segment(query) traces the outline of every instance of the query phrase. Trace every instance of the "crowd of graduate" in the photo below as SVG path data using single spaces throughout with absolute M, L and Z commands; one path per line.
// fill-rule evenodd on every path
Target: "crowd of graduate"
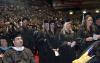
M 1 19 L 0 22 L 0 63 L 34 63 L 36 62 L 35 56 L 38 56 L 37 61 L 39 61 L 39 63 L 70 63 L 81 56 L 84 51 L 85 50 L 93 43 L 100 40 L 100 15 L 95 16 L 91 16 L 91 15 L 92 14 L 88 13 L 83 17 L 85 17 L 82 23 L 77 24 L 77 26 L 76 28 L 73 24 L 73 21 L 70 19 L 66 19 L 65 21 L 61 22 L 53 20 L 43 20 L 45 21 L 41 24 L 43 25 L 32 24 L 29 18 L 28 17 L 24 17 L 19 19 L 15 17 L 11 17 L 5 20 L 6 19 Z M 95 48 L 99 52 L 96 54 L 94 54 L 96 57 L 94 61 L 88 62 L 89 63 L 100 63 L 100 44 L 99 46 Z

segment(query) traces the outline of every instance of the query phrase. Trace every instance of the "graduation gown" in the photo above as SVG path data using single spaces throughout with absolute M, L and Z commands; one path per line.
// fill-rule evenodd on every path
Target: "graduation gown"
M 67 33 L 66 31 L 66 34 L 63 34 L 61 33 L 62 38 L 61 36 L 61 38 L 63 41 L 65 45 L 63 45 L 60 49 L 61 58 L 60 56 L 61 60 L 62 58 L 61 62 L 64 63 L 72 63 L 72 62 L 75 58 L 76 55 L 75 51 L 75 47 L 72 47 L 66 44 L 67 42 L 71 42 L 75 40 L 76 38 L 75 39 L 76 35 L 73 33 Z
M 47 42 L 48 40 L 46 36 L 46 34 L 41 31 L 39 32 L 38 32 L 36 40 L 36 49 L 38 50 L 39 58 L 40 58 L 39 62 L 42 63 L 51 63 L 51 59 L 49 59 L 50 57 L 50 50 Z
M 21 30 L 20 33 L 23 38 L 24 42 L 24 46 L 32 50 L 33 53 L 34 51 L 35 46 L 36 36 L 38 31 L 33 29 L 23 28 L 22 32 Z
M 33 56 L 33 55 L 30 49 L 24 48 L 24 50 L 22 51 L 16 51 L 16 50 L 12 48 L 10 49 L 7 51 L 6 51 L 4 55 L 5 55 L 3 59 L 3 63 L 34 63 Z
M 37 47 L 39 54 L 40 59 L 40 63 L 61 63 L 60 60 L 60 56 L 56 57 L 54 51 L 51 49 L 55 48 L 55 49 L 60 47 L 61 43 L 59 39 L 58 38 L 58 34 L 54 35 L 50 33 L 48 33 L 40 32 L 38 35 L 37 41 L 36 44 L 37 42 Z
M 10 49 L 12 47 L 8 47 L 6 48 L 0 47 L 0 54 L 4 54 L 5 52 L 6 51 Z M 3 63 L 3 58 L 0 57 L 0 63 Z

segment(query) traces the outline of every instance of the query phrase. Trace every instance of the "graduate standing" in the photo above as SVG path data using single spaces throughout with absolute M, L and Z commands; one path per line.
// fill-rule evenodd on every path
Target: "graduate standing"
M 72 22 L 69 18 L 64 24 L 62 29 L 61 32 L 61 36 L 62 34 L 61 39 L 63 40 L 63 44 L 64 44 L 60 49 L 61 53 L 62 63 L 73 63 L 71 62 L 75 59 L 76 53 L 75 55 L 75 50 L 76 40 L 75 42 L 76 36 L 77 36 L 73 30 L 72 26 Z

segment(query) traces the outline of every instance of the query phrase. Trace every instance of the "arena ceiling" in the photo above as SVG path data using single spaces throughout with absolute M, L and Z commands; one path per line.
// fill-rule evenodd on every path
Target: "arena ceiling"
M 66 9 L 75 8 L 88 9 L 100 8 L 100 0 L 53 0 L 52 3 L 53 7 L 56 9 L 63 9 L 68 8 Z
M 2 5 L 11 3 L 15 4 L 16 2 L 20 4 L 20 2 L 23 2 L 27 4 L 25 5 L 35 5 L 40 6 L 44 5 L 44 3 L 48 5 L 51 5 L 53 8 L 58 9 L 64 9 L 68 8 L 66 9 L 75 8 L 79 8 L 86 9 L 84 8 L 89 9 L 100 8 L 100 0 L 17 0 L 19 1 L 13 0 L 0 0 L 0 6 L 2 6 Z

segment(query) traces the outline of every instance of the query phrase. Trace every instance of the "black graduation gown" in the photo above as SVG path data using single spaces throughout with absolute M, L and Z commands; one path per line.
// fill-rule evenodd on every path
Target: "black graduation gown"
M 52 55 L 50 53 L 51 51 L 48 45 L 48 40 L 46 34 L 42 32 L 39 32 L 36 39 L 36 49 L 38 50 L 39 58 L 40 58 L 39 61 L 41 63 L 52 63 L 51 58 Z
M 44 33 L 40 32 L 38 35 L 38 38 L 36 44 L 37 42 L 37 48 L 39 53 L 40 59 L 40 63 L 71 63 L 75 55 L 74 52 L 75 52 L 73 48 L 71 48 L 65 44 L 64 43 L 65 40 L 63 35 L 60 35 L 60 33 L 55 34 L 49 33 Z M 59 52 L 60 56 L 55 56 L 53 49 L 52 51 L 53 47 L 54 49 L 59 48 Z
M 63 42 L 60 38 L 60 33 L 58 33 L 58 32 L 54 34 L 50 32 L 47 34 L 47 35 L 49 42 L 48 41 L 49 45 L 49 46 L 51 53 L 50 51 L 51 57 L 51 59 L 52 63 L 63 63 L 60 61 L 64 58 L 61 58 L 60 50 L 57 52 L 59 52 L 59 56 L 55 56 L 55 54 L 53 50 L 51 49 L 55 49 L 59 48 L 59 50 L 61 46 L 62 48 Z
M 94 41 L 90 41 L 88 42 L 87 43 L 86 38 L 91 37 L 93 37 L 94 31 L 92 28 L 91 31 L 89 31 L 84 27 L 80 27 L 79 31 L 78 32 L 78 36 L 83 40 L 79 43 L 82 43 L 82 49 L 81 47 L 82 51 L 83 51 L 87 49 Z
M 65 33 L 67 34 L 62 34 L 62 37 L 60 37 L 64 40 L 61 40 L 65 43 L 60 49 L 61 58 L 60 56 L 61 60 L 62 58 L 61 62 L 64 63 L 73 63 L 71 62 L 75 59 L 76 53 L 75 52 L 75 48 L 73 47 L 68 46 L 66 43 L 67 42 L 74 41 L 75 39 L 74 35 L 75 36 L 76 35 L 71 34 L 67 33 L 69 34 Z
M 23 30 L 19 32 L 22 36 L 24 41 L 24 46 L 32 50 L 33 53 L 34 51 L 35 43 L 36 39 L 35 41 L 37 33 L 34 32 L 37 30 L 29 29 L 26 28 L 24 29 Z

